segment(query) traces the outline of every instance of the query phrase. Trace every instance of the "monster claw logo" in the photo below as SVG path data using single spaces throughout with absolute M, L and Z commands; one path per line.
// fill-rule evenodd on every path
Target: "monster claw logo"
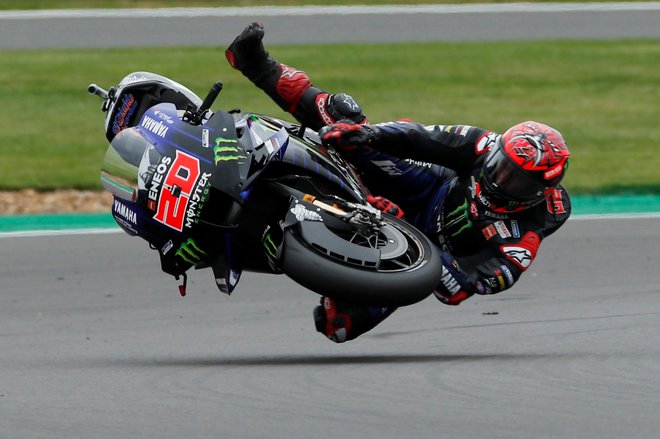
M 263 242 L 265 250 L 269 258 L 272 258 L 273 260 L 277 260 L 277 246 L 270 233 L 265 236 L 265 237 Z
M 214 164 L 216 165 L 220 162 L 225 161 L 240 160 L 245 158 L 242 152 L 237 145 L 239 140 L 219 137 L 215 139 L 215 145 L 213 149 L 214 155 Z
M 449 232 L 450 236 L 454 237 L 460 234 L 466 230 L 471 228 L 473 224 L 469 217 L 468 208 L 468 203 L 466 199 L 465 202 L 447 215 L 445 219 L 445 223 L 443 230 L 447 231 L 453 227 L 455 231 Z
M 277 271 L 280 269 L 278 267 L 279 263 L 278 248 L 279 246 L 276 242 L 269 230 L 263 238 L 263 244 L 268 265 L 269 265 L 272 270 Z
M 201 261 L 203 257 L 207 255 L 192 238 L 189 238 L 181 244 L 179 248 L 176 252 L 176 256 L 178 256 L 185 261 L 191 264 L 195 264 Z

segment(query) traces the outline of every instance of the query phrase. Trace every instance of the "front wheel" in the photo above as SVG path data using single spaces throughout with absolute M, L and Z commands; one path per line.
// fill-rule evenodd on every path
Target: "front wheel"
M 345 222 L 321 221 L 304 221 L 284 231 L 281 261 L 282 270 L 296 282 L 319 294 L 342 300 L 376 306 L 402 306 L 412 304 L 427 298 L 440 282 L 442 270 L 439 252 L 423 234 L 409 224 L 390 215 L 382 215 L 372 227 L 364 224 L 349 224 Z

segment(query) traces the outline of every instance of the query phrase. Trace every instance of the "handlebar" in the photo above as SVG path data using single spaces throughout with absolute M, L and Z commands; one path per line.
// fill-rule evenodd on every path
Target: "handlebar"
M 89 94 L 96 95 L 100 97 L 105 100 L 106 99 L 108 99 L 108 91 L 102 88 L 95 84 L 90 84 L 87 89 Z
M 199 114 L 203 115 L 211 106 L 214 102 L 221 91 L 223 87 L 223 83 L 218 80 L 212 87 L 202 103 L 198 110 Z
M 190 104 L 184 114 L 183 120 L 193 125 L 199 125 L 207 112 L 216 99 L 223 87 L 223 83 L 218 80 L 212 87 L 200 106 L 196 109 L 194 105 Z

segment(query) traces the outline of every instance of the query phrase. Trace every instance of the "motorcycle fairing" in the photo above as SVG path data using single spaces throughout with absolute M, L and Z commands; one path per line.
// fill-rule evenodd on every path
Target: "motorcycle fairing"
M 336 158 L 337 153 L 323 146 L 316 137 L 315 133 L 311 132 L 311 136 L 290 136 L 288 147 L 280 155 L 280 162 L 291 165 L 295 168 L 302 168 L 312 173 L 319 175 L 335 186 L 340 188 L 355 201 L 364 202 L 364 191 L 352 182 L 355 180 L 360 181 L 359 176 L 349 167 L 345 166 L 343 160 Z M 253 132 L 260 133 L 265 137 L 270 132 L 277 130 L 299 131 L 300 127 L 280 120 L 253 114 L 251 126 Z
M 198 159 L 205 172 L 211 172 L 210 180 L 212 187 L 228 195 L 240 203 L 245 200 L 245 193 L 261 171 L 274 159 L 282 156 L 288 145 L 289 135 L 283 128 L 262 139 L 255 134 L 254 139 L 260 143 L 248 143 L 239 141 L 237 137 L 237 127 L 232 116 L 224 112 L 216 112 L 202 125 L 197 126 L 181 121 L 174 104 L 159 104 L 145 112 L 138 126 L 140 133 L 162 153 L 170 155 L 177 149 Z M 245 126 L 248 132 L 252 133 L 249 120 Z
M 233 234 L 227 233 L 225 236 L 225 247 L 223 252 L 222 250 L 214 261 L 211 267 L 214 274 L 216 285 L 221 292 L 225 294 L 230 295 L 238 283 L 242 272 L 242 267 L 237 260 L 241 259 L 234 256 L 235 250 L 233 242 Z
M 105 187 L 115 195 L 113 216 L 122 229 L 132 235 L 140 235 L 159 251 L 163 271 L 177 276 L 193 265 L 197 265 L 197 261 L 183 261 L 176 257 L 189 238 L 204 233 L 199 223 L 204 214 L 204 206 L 213 201 L 212 188 L 224 193 L 240 203 L 244 201 L 250 186 L 265 167 L 274 159 L 283 156 L 290 135 L 282 128 L 246 151 L 238 142 L 233 117 L 223 112 L 214 113 L 203 125 L 195 126 L 181 120 L 181 112 L 171 103 L 157 105 L 144 112 L 138 124 L 119 133 L 113 138 L 103 165 L 102 180 Z M 230 294 L 241 276 L 241 265 L 229 233 L 225 233 L 225 238 L 218 249 L 205 249 L 204 254 L 213 255 L 207 262 L 213 269 L 217 286 L 222 292 Z
M 107 140 L 111 141 L 117 133 L 124 129 L 135 125 L 141 119 L 143 112 L 158 103 L 169 102 L 181 110 L 185 110 L 189 104 L 199 106 L 202 102 L 200 98 L 187 88 L 179 83 L 163 76 L 148 72 L 138 72 L 129 73 L 121 80 L 116 89 L 111 90 L 111 98 L 108 102 L 107 114 L 105 123 Z

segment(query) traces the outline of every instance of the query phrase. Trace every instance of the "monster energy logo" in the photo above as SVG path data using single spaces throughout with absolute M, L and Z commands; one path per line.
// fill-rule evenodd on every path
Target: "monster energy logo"
M 270 234 L 269 232 L 264 238 L 263 243 L 268 259 L 277 260 L 277 245 Z
M 180 246 L 175 255 L 178 256 L 188 263 L 195 264 L 201 261 L 204 256 L 207 256 L 207 253 L 201 249 L 198 245 L 192 238 L 188 238 L 187 241 L 183 242 Z
M 463 204 L 459 206 L 453 211 L 447 215 L 445 221 L 446 221 L 444 229 L 455 228 L 459 228 L 454 232 L 449 235 L 453 237 L 460 234 L 464 231 L 472 227 L 472 223 L 469 218 L 468 209 L 468 202 L 466 199 Z
M 277 234 L 273 239 L 272 230 L 269 226 L 262 239 L 262 243 L 265 251 L 267 262 L 271 269 L 276 272 L 280 272 L 278 264 L 279 260 L 278 253 L 278 248 L 282 241 L 280 239 L 278 244 Z
M 239 160 L 244 158 L 244 156 L 237 146 L 239 140 L 219 137 L 215 139 L 215 145 L 213 149 L 214 155 L 214 163 L 216 166 L 219 162 L 226 161 Z

